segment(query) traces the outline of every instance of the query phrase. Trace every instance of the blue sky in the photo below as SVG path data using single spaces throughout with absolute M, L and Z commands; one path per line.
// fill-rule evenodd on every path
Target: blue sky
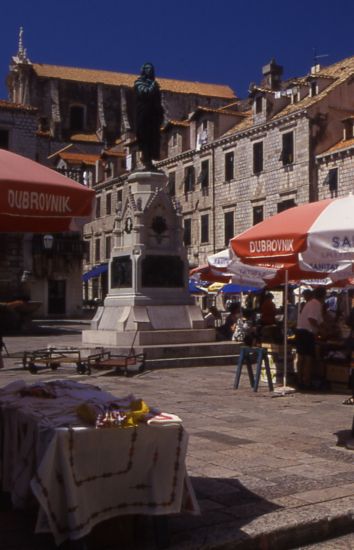
M 241 97 L 246 97 L 249 83 L 261 81 L 261 67 L 273 57 L 284 66 L 284 78 L 308 74 L 314 59 L 314 50 L 321 56 L 320 63 L 327 65 L 354 54 L 354 44 L 352 28 L 354 17 L 354 2 L 347 0 L 338 2 L 297 0 L 293 2 L 274 0 L 268 3 L 256 0 L 252 2 L 233 0 L 164 0 L 136 1 L 108 0 L 17 0 L 6 4 L 1 16 L 0 98 L 7 98 L 5 81 L 11 56 L 17 52 L 19 26 L 24 26 L 24 43 L 30 59 L 34 62 L 138 73 L 141 65 L 148 60 L 155 64 L 157 77 L 227 84 Z

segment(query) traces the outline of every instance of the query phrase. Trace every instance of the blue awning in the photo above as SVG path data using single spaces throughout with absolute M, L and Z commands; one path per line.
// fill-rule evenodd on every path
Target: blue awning
M 108 271 L 108 265 L 106 262 L 105 264 L 101 264 L 96 266 L 89 271 L 83 274 L 82 278 L 83 282 L 87 282 L 91 278 L 100 276 L 103 273 Z
M 198 285 L 197 285 L 195 281 L 190 279 L 189 282 L 189 292 L 193 294 L 199 294 L 206 293 L 207 291 L 207 289 L 200 288 L 202 287 Z
M 220 292 L 227 294 L 227 293 L 231 294 L 245 292 L 261 292 L 262 289 L 261 289 L 257 287 L 253 287 L 249 285 L 240 285 L 231 283 L 225 285 L 221 288 Z

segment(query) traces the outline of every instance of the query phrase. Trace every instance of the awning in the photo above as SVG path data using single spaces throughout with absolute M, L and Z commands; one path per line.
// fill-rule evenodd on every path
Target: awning
M 82 278 L 83 282 L 87 282 L 90 278 L 97 277 L 104 273 L 108 271 L 108 265 L 106 262 L 105 264 L 101 264 L 96 266 L 89 271 L 83 274 Z
M 260 292 L 263 290 L 262 289 L 248 285 L 240 285 L 231 283 L 223 286 L 220 290 L 221 293 L 230 294 L 238 294 L 244 292 Z

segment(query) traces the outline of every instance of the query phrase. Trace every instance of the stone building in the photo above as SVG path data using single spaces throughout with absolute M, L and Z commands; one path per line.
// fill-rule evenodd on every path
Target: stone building
M 235 99 L 218 108 L 200 105 L 183 120 L 171 119 L 165 124 L 162 133 L 161 159 L 157 166 L 168 174 L 167 190 L 180 203 L 184 219 L 184 234 L 190 266 L 203 264 L 209 254 L 217 252 L 226 247 L 230 238 L 263 219 L 292 206 L 334 195 L 333 186 L 340 195 L 353 191 L 354 99 L 353 89 L 354 58 L 348 58 L 333 65 L 323 68 L 317 65 L 311 68 L 308 75 L 282 81 L 282 68 L 273 60 L 263 68 L 263 79 L 259 85 L 251 84 L 248 98 L 244 100 Z M 97 218 L 85 228 L 85 236 L 90 242 L 91 255 L 86 270 L 98 265 L 104 270 L 113 241 L 114 209 L 119 207 L 126 175 L 97 186 L 97 195 L 100 205 Z M 98 277 L 92 280 L 93 287 L 85 291 L 99 297 L 105 289 Z M 130 153 L 134 151 L 134 141 L 128 143 Z M 107 203 L 111 214 L 106 214 Z
M 99 155 L 103 152 L 124 150 L 125 142 L 134 140 L 134 85 L 137 75 L 108 71 L 50 65 L 31 62 L 22 44 L 22 32 L 21 30 L 18 52 L 12 59 L 7 80 L 10 101 L 30 105 L 38 109 L 38 159 L 44 163 L 53 163 L 53 156 L 65 147 L 75 147 L 75 151 L 84 154 Z M 180 120 L 185 118 L 200 105 L 213 108 L 222 107 L 236 98 L 234 92 L 227 86 L 158 78 L 166 121 L 172 119 Z M 103 181 L 105 173 L 98 171 L 93 182 Z M 119 168 L 117 175 L 127 170 Z
M 32 63 L 23 44 L 23 32 L 21 28 L 17 55 L 12 58 L 7 81 L 10 102 L 29 105 L 36 110 L 37 127 L 33 129 L 34 154 L 37 160 L 88 186 L 96 188 L 97 194 L 96 220 L 85 231 L 88 244 L 87 268 L 100 265 L 110 254 L 114 216 L 121 194 L 115 187 L 118 179 L 120 189 L 129 173 L 139 162 L 134 139 L 134 101 L 133 86 L 137 75 L 114 72 Z M 46 263 L 41 238 L 28 235 L 24 238 L 29 242 L 30 258 L 26 259 L 27 267 L 42 284 L 41 288 L 32 284 L 32 298 L 42 302 L 43 315 L 59 314 L 74 315 L 80 311 L 81 285 L 80 264 L 85 251 L 78 235 L 67 235 L 55 236 L 53 251 Z M 227 86 L 159 78 L 166 121 L 184 119 L 200 105 L 209 108 L 219 108 L 236 99 L 233 91 Z M 99 295 L 95 288 L 96 280 L 87 275 L 91 288 L 91 297 Z M 106 288 L 104 265 L 101 269 L 100 287 Z M 25 149 L 22 154 L 30 156 Z
M 30 158 L 34 159 L 36 154 L 36 139 L 35 134 L 37 127 L 37 110 L 33 107 L 18 104 L 3 100 L 0 100 L 0 147 L 10 150 L 16 153 L 28 156 Z M 26 238 L 21 234 L 10 234 L 0 233 L 0 301 L 5 301 L 15 296 L 18 292 L 21 284 L 21 280 L 25 267 L 25 258 L 30 252 L 30 244 Z
M 342 119 L 343 129 L 343 134 L 341 139 L 321 154 L 317 156 L 316 160 L 318 173 L 318 183 L 319 199 L 330 197 L 344 196 L 354 192 L 354 116 L 351 115 Z
M 168 173 L 184 215 L 185 239 L 191 265 L 204 263 L 208 255 L 226 247 L 230 238 L 264 218 L 294 205 L 316 200 L 329 195 L 329 186 L 323 186 L 324 179 L 322 155 L 352 144 L 353 130 L 354 97 L 353 92 L 354 58 L 349 58 L 328 67 L 313 67 L 307 76 L 281 81 L 282 68 L 273 60 L 263 68 L 263 80 L 260 85 L 251 84 L 248 101 L 213 110 L 209 109 L 198 109 L 185 121 L 189 126 L 178 127 L 171 125 L 166 129 L 168 143 L 173 143 L 175 134 L 189 133 L 190 149 L 169 150 L 169 154 L 158 165 Z M 349 159 L 346 175 L 343 170 L 343 185 L 339 187 L 339 193 L 345 193 L 354 188 Z M 343 123 L 347 129 L 347 141 L 342 144 Z M 205 131 L 208 138 L 206 142 L 201 142 L 199 136 Z
M 162 129 L 161 159 L 156 166 L 168 175 L 167 191 L 179 202 L 184 217 L 184 235 L 190 266 L 205 263 L 208 255 L 226 247 L 230 238 L 253 224 L 291 206 L 319 199 L 337 192 L 343 195 L 351 190 L 354 101 L 354 56 L 327 67 L 313 66 L 305 76 L 283 80 L 283 69 L 274 59 L 264 66 L 260 84 L 250 84 L 248 98 L 240 100 L 228 86 L 177 81 L 159 78 L 165 112 L 165 121 Z M 136 75 L 30 63 L 21 43 L 18 54 L 13 60 L 8 78 L 9 92 L 12 101 L 27 102 L 38 109 L 37 154 L 38 159 L 95 188 L 97 197 L 96 216 L 84 229 L 87 251 L 84 264 L 84 290 L 86 298 L 104 298 L 107 286 L 107 264 L 115 239 L 114 225 L 116 211 L 122 210 L 123 189 L 131 170 L 140 165 L 134 133 L 134 104 L 133 85 Z
M 0 240 L 1 253 L 0 258 L 0 301 L 6 302 L 18 297 L 27 297 L 34 301 L 40 302 L 39 315 L 55 314 L 67 314 L 76 315 L 81 312 L 82 301 L 81 296 L 82 285 L 81 281 L 84 246 L 81 235 L 77 234 L 68 235 L 60 234 L 55 235 L 52 250 L 46 251 L 42 235 L 34 235 L 30 233 L 0 233 Z M 38 126 L 37 109 L 31 106 L 0 100 L 0 147 L 33 159 L 37 159 L 37 130 Z

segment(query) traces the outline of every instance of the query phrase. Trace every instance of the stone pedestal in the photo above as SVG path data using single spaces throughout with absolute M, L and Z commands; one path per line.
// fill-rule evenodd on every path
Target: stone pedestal
M 117 213 L 114 234 L 114 246 L 109 264 L 109 291 L 103 306 L 98 309 L 91 325 L 91 330 L 83 331 L 83 343 L 88 344 L 110 346 L 152 345 L 171 344 L 190 342 L 203 342 L 215 340 L 215 330 L 204 329 L 204 321 L 200 308 L 196 306 L 188 291 L 188 262 L 183 240 L 182 215 L 174 199 L 170 197 L 166 191 L 167 179 L 165 174 L 157 172 L 136 172 L 130 175 L 124 190 L 122 204 Z

